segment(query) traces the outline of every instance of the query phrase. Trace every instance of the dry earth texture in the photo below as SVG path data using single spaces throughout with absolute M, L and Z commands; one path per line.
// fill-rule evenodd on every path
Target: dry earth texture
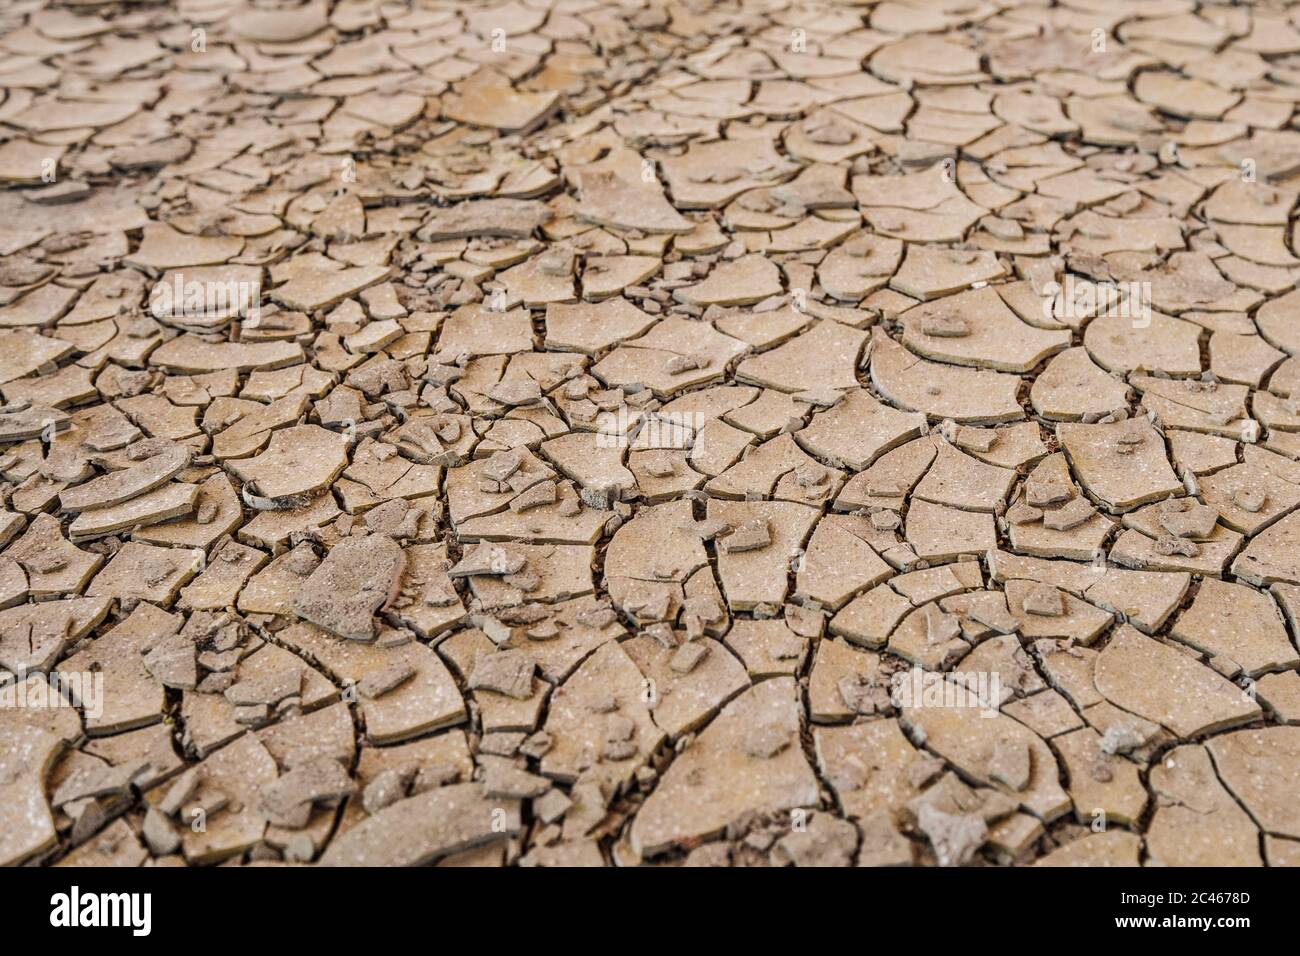
M 1300 7 L 1165 0 L 884 0 L 858 3 L 511 0 L 507 3 L 9 0 L 0 19 L 0 864 L 881 865 L 1296 865 L 1300 850 L 1300 277 L 1295 212 L 1300 176 Z

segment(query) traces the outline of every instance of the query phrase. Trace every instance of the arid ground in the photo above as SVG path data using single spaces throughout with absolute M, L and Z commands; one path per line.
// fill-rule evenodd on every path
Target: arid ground
M 7 1 L 0 20 L 0 864 L 798 865 L 1300 865 L 1300 243 L 1300 6 L 1161 0 L 885 0 L 862 2 L 614 0 Z

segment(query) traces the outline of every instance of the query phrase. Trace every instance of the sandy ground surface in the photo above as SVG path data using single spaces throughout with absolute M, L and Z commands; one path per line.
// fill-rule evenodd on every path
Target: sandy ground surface
M 1294 209 L 1300 172 L 1300 13 L 1281 5 L 1166 0 L 787 2 L 121 2 L 10 0 L 0 23 L 0 848 L 0 864 L 891 865 L 1293 865 L 1300 861 L 1300 298 Z

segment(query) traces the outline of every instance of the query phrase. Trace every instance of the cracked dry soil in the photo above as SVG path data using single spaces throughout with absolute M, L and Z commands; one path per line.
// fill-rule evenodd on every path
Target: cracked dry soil
M 1300 277 L 1295 209 L 1300 182 L 1300 6 L 1156 0 L 798 2 L 191 0 L 175 3 L 19 0 L 0 19 L 0 864 L 879 865 L 1297 865 L 1300 856 Z

